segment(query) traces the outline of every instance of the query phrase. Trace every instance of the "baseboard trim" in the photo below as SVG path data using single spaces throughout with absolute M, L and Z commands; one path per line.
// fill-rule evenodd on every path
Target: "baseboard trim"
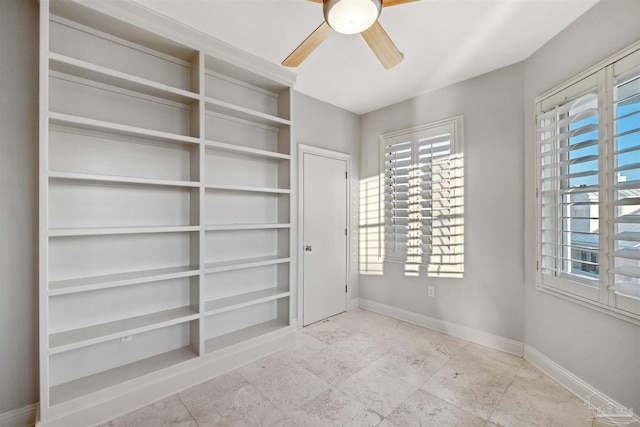
M 35 403 L 24 407 L 0 414 L 0 427 L 29 427 L 34 426 L 37 416 L 38 404 Z
M 358 298 L 356 298 L 354 299 L 348 300 L 347 312 L 348 311 L 352 311 L 357 309 L 360 307 L 360 303 Z
M 391 317 L 434 330 L 459 338 L 486 346 L 491 348 L 522 357 L 524 353 L 524 344 L 519 341 L 506 338 L 480 330 L 460 325 L 402 309 L 360 298 L 359 303 L 360 308 L 386 315 Z
M 625 407 L 578 377 L 543 354 L 531 347 L 525 344 L 523 358 L 583 401 L 593 409 L 595 410 L 599 417 L 607 420 L 611 425 L 640 426 L 640 417 L 630 408 Z M 611 416 L 607 417 L 607 414 L 615 414 L 619 415 L 630 414 L 630 420 L 622 421 Z

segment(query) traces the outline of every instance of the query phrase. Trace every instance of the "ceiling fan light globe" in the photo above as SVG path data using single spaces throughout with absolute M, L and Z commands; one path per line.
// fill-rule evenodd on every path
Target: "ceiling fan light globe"
M 325 19 L 329 26 L 339 33 L 348 34 L 355 34 L 364 31 L 373 25 L 379 17 L 382 8 L 382 4 L 381 0 L 325 0 L 323 4 L 323 8 Z

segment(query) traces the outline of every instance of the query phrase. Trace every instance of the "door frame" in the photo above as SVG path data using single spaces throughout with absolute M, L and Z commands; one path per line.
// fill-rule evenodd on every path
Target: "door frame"
M 351 219 L 353 215 L 353 210 L 351 192 L 352 168 L 351 154 L 340 152 L 305 144 L 298 144 L 297 156 L 298 160 L 298 210 L 297 257 L 299 261 L 297 270 L 297 302 L 298 306 L 297 315 L 297 320 L 298 328 L 302 329 L 304 321 L 304 310 L 303 306 L 304 290 L 304 155 L 309 154 L 316 155 L 346 162 L 347 177 L 346 182 L 346 216 L 347 235 L 346 254 L 346 279 L 347 291 L 345 294 L 345 305 L 347 312 L 350 308 L 350 304 L 352 292 L 351 273 L 351 263 L 352 241 L 353 236 Z

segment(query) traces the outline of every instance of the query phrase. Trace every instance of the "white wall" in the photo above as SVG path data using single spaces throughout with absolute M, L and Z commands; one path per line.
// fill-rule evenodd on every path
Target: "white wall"
M 38 4 L 36 0 L 1 0 L 0 5 L 0 243 L 0 414 L 14 409 L 23 407 L 37 401 L 37 233 L 38 96 Z
M 598 4 L 540 49 L 525 62 L 525 107 L 524 111 L 525 133 L 524 157 L 525 175 L 525 230 L 526 302 L 525 343 L 625 406 L 640 410 L 640 328 L 629 323 L 541 292 L 535 289 L 535 169 L 534 98 L 575 75 L 640 39 L 640 0 L 602 0 Z
M 353 195 L 358 193 L 360 154 L 360 116 L 327 103 L 320 101 L 298 92 L 294 92 L 294 143 L 315 146 L 351 155 L 352 162 L 351 185 Z M 350 207 L 352 220 L 352 232 L 351 257 L 352 261 L 350 279 L 352 289 L 351 293 L 352 299 L 358 299 L 358 293 L 357 236 L 358 214 L 357 199 L 354 198 Z M 297 304 L 295 308 L 291 318 L 297 318 Z M 293 293 L 293 300 L 297 302 L 297 293 Z
M 516 64 L 464 82 L 393 105 L 364 115 L 362 121 L 362 158 L 361 177 L 366 180 L 379 174 L 378 153 L 378 135 L 464 114 L 465 212 L 465 271 L 463 279 L 441 279 L 427 278 L 423 270 L 420 277 L 406 277 L 401 264 L 385 263 L 383 275 L 362 274 L 360 278 L 360 297 L 420 314 L 474 328 L 507 338 L 522 341 L 524 337 L 523 322 L 524 291 L 523 280 L 523 181 L 522 168 L 523 90 L 522 86 L 523 64 Z M 427 286 L 435 286 L 435 298 L 427 297 Z

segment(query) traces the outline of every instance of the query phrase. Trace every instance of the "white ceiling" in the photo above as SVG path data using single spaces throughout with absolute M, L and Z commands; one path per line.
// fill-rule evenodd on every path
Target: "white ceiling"
M 423 0 L 383 9 L 380 22 L 404 56 L 403 62 L 388 71 L 384 69 L 360 35 L 343 35 L 335 32 L 298 67 L 291 69 L 298 75 L 295 90 L 356 113 L 361 114 L 524 60 L 599 0 Z M 134 0 L 145 6 L 273 63 L 280 64 L 323 20 L 322 5 L 304 0 Z

